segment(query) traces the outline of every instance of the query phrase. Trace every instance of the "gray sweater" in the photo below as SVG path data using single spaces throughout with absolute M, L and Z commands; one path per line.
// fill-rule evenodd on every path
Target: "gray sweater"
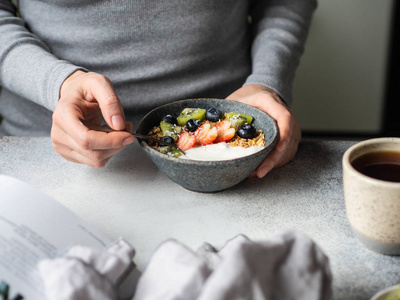
M 4 116 L 0 128 L 0 135 L 50 135 L 52 112 L 57 104 L 61 84 L 74 70 L 81 69 L 97 72 L 109 77 L 124 108 L 127 120 L 136 123 L 138 118 L 156 106 L 175 100 L 197 97 L 207 97 L 224 98 L 245 84 L 262 84 L 274 90 L 290 105 L 291 99 L 291 86 L 303 49 L 316 0 L 163 0 L 18 0 L 18 13 L 10 0 L 0 0 L 0 115 Z

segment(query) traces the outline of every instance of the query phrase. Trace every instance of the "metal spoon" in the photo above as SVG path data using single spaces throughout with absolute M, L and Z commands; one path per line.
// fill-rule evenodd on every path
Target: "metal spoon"
M 178 149 L 183 152 L 183 151 L 178 148 L 175 144 L 166 142 L 156 139 L 149 137 L 149 136 L 136 133 L 128 131 L 122 130 L 115 130 L 106 125 L 100 125 L 86 121 L 86 120 L 79 119 L 82 125 L 83 125 L 89 129 L 92 130 L 106 132 L 108 133 L 113 132 L 123 131 L 127 132 L 131 134 L 135 137 L 147 140 L 150 140 L 159 144 L 173 147 Z

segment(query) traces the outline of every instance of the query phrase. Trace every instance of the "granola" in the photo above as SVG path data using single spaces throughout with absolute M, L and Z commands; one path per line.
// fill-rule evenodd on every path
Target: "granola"
M 250 139 L 248 139 L 242 138 L 236 135 L 228 144 L 233 147 L 235 147 L 239 146 L 245 148 L 252 147 L 250 146 L 255 146 L 264 147 L 266 143 L 264 139 L 264 135 L 262 131 L 263 130 L 259 130 L 258 129 L 257 134 L 254 138 Z
M 264 147 L 266 143 L 264 138 L 265 138 L 264 134 L 262 130 L 257 130 L 257 134 L 254 138 L 250 139 L 248 139 L 242 138 L 237 135 L 230 140 L 228 143 L 230 146 L 235 147 L 239 146 L 244 148 L 248 148 L 252 146 L 255 146 Z M 152 138 L 156 139 L 160 139 L 164 136 L 162 131 L 160 127 L 158 126 L 154 126 L 150 131 L 148 135 Z M 158 147 L 158 144 L 152 141 L 147 142 L 151 147 L 156 148 Z M 203 120 L 202 124 L 211 124 L 213 127 L 216 123 L 215 122 L 211 122 L 207 120 Z M 187 132 L 187 130 L 185 126 L 182 128 L 182 132 Z

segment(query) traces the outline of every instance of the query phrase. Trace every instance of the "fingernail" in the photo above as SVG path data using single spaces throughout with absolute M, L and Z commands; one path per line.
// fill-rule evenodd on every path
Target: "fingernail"
M 123 117 L 121 116 L 123 115 L 113 115 L 111 121 L 112 121 L 113 129 L 117 130 L 121 130 L 125 128 L 125 122 Z
M 268 166 L 263 166 L 261 167 L 261 171 L 260 173 L 261 177 L 264 177 L 272 168 Z
M 124 139 L 122 143 L 123 146 L 129 145 L 129 144 L 133 143 L 134 139 L 133 137 L 129 137 L 125 139 Z
M 286 147 L 287 143 L 286 142 L 282 142 L 280 145 L 279 149 L 276 149 L 280 152 L 282 152 Z

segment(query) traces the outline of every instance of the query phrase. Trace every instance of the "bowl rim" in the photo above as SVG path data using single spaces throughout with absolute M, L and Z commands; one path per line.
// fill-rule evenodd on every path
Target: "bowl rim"
M 271 119 L 275 134 L 273 138 L 263 149 L 252 154 L 234 159 L 206 161 L 185 159 L 173 157 L 159 152 L 148 145 L 144 140 L 139 138 L 137 139 L 140 145 L 143 149 L 151 154 L 163 159 L 167 159 L 181 164 L 192 165 L 202 165 L 207 166 L 211 165 L 215 166 L 221 165 L 225 165 L 228 163 L 239 163 L 247 160 L 255 156 L 263 156 L 266 151 L 270 151 L 269 147 L 274 144 L 276 144 L 279 139 L 279 132 L 277 124 L 275 119 L 265 112 L 258 108 L 245 103 L 233 100 L 228 100 L 217 98 L 187 98 L 189 99 L 184 99 L 170 102 L 159 106 L 149 111 L 140 121 L 137 130 L 139 129 L 144 119 L 145 119 L 151 114 L 158 110 L 162 107 L 169 105 L 173 105 L 190 101 L 205 101 L 209 100 L 216 101 L 230 101 L 238 103 L 241 105 L 249 107 L 257 110 Z
M 390 292 L 396 291 L 399 287 L 399 284 L 398 284 L 391 286 L 379 291 L 375 294 L 372 296 L 370 300 L 377 300 L 381 297 Z
M 377 186 L 385 186 L 389 188 L 400 188 L 400 182 L 393 182 L 374 178 L 366 175 L 356 170 L 352 163 L 355 159 L 351 160 L 351 159 L 355 152 L 368 146 L 380 144 L 400 144 L 400 137 L 379 137 L 377 138 L 367 139 L 356 143 L 347 149 L 344 153 L 342 157 L 342 166 L 343 170 L 347 169 L 349 173 L 359 178 L 364 181 Z M 376 152 L 380 152 L 375 150 L 367 152 L 369 153 Z

